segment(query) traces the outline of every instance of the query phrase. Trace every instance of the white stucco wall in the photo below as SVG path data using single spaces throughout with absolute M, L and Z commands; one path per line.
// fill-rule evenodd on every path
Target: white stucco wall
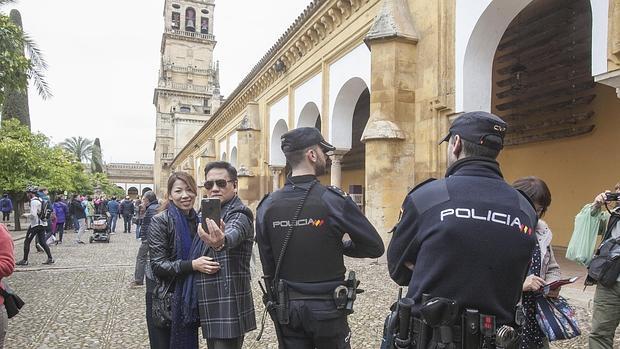
M 338 96 L 342 95 L 343 87 L 351 88 L 354 84 L 354 90 L 357 90 L 359 86 L 364 85 L 370 89 L 371 58 L 370 51 L 363 43 L 337 61 L 330 65 L 329 97 L 330 115 L 329 139 L 332 144 L 338 148 L 349 149 L 351 145 L 351 127 L 349 118 L 352 118 L 352 113 L 358 98 L 360 90 L 356 98 L 345 98 L 346 103 L 350 104 L 352 99 L 354 99 L 352 107 L 346 106 L 346 114 L 350 109 L 351 115 L 339 115 L 340 108 L 337 104 Z M 358 93 L 350 90 L 343 93 Z M 356 80 L 359 82 L 351 84 L 352 79 Z
M 322 104 L 322 74 L 319 73 L 295 89 L 294 93 L 295 113 L 293 128 L 299 127 L 300 119 L 302 111 L 308 103 L 313 102 L 317 106 L 320 112 Z M 307 126 L 314 126 L 314 124 L 310 125 L 304 125 Z

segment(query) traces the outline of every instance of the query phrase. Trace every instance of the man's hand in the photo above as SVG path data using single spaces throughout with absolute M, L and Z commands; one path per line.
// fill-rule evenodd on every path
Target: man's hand
M 213 274 L 217 273 L 220 269 L 220 263 L 213 261 L 213 258 L 206 256 L 202 256 L 192 261 L 192 269 L 199 272 L 209 274 Z
M 594 207 L 598 208 L 602 206 L 605 202 L 606 198 L 606 194 L 612 192 L 608 190 L 607 190 L 606 191 L 597 195 L 594 199 L 593 203 Z
M 527 277 L 524 282 L 522 290 L 525 291 L 533 291 L 531 292 L 537 291 L 542 287 L 545 285 L 545 281 L 541 278 L 537 276 L 532 274 Z
M 206 233 L 202 228 L 202 224 L 198 226 L 198 233 L 200 238 L 208 245 L 213 248 L 220 248 L 224 244 L 225 240 L 225 236 L 223 232 L 225 231 L 225 226 L 223 221 L 221 219 L 219 228 L 213 220 L 206 218 L 206 222 L 208 230 Z

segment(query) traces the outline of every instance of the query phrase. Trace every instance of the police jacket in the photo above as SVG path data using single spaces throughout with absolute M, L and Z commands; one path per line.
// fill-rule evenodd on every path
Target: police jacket
M 130 200 L 125 200 L 121 202 L 120 208 L 121 214 L 125 216 L 130 216 L 134 214 L 134 205 L 132 201 Z
M 389 272 L 392 279 L 402 286 L 409 286 L 407 296 L 415 301 L 414 311 L 419 308 L 423 294 L 428 294 L 432 297 L 443 297 L 456 300 L 462 310 L 466 308 L 478 309 L 481 313 L 496 316 L 497 325 L 514 323 L 514 311 L 522 292 L 522 284 L 526 276 L 535 242 L 536 213 L 528 200 L 504 181 L 497 162 L 486 158 L 470 157 L 455 162 L 448 170 L 445 179 L 427 182 L 413 189 L 407 196 L 402 207 L 402 216 L 394 231 L 387 255 Z M 405 263 L 414 264 L 413 272 Z
M 382 240 L 377 232 L 350 197 L 336 187 L 326 187 L 320 184 L 314 175 L 290 177 L 283 188 L 265 197 L 257 207 L 256 234 L 263 270 L 266 276 L 274 277 L 277 261 L 280 254 L 284 238 L 290 226 L 295 227 L 287 247 L 278 278 L 294 282 L 309 283 L 328 281 L 343 280 L 346 269 L 344 263 L 343 255 L 359 258 L 378 258 L 384 253 L 384 246 Z M 312 188 L 297 220 L 294 219 L 295 212 L 306 192 L 312 185 Z M 346 232 L 351 239 L 343 243 L 342 238 Z

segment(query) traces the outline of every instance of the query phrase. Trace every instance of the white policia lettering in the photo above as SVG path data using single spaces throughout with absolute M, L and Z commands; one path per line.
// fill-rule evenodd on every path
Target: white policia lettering
M 453 216 L 457 218 L 466 219 L 472 219 L 485 221 L 492 222 L 509 226 L 515 226 L 520 229 L 521 225 L 521 222 L 519 218 L 515 217 L 511 220 L 511 215 L 504 213 L 488 210 L 485 215 L 476 215 L 476 209 L 472 208 L 457 208 L 455 209 L 446 209 L 440 212 L 440 220 L 443 221 L 445 217 Z
M 307 218 L 309 219 L 300 219 L 296 221 L 274 221 L 273 224 L 273 228 L 280 227 L 301 226 L 316 225 L 320 223 L 320 220 L 317 221 L 311 218 Z

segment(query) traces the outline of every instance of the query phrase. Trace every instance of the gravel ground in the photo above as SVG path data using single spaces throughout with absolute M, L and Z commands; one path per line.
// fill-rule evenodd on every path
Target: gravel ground
M 102 243 L 75 245 L 69 242 L 76 236 L 72 233 L 66 233 L 65 244 L 51 247 L 57 262 L 52 267 L 40 265 L 45 259 L 44 254 L 36 253 L 33 246 L 29 267 L 21 267 L 8 279 L 14 289 L 27 303 L 18 316 L 10 320 L 5 348 L 148 348 L 148 339 L 144 316 L 144 288 L 129 288 L 128 283 L 132 280 L 135 257 L 139 244 L 132 234 L 115 234 L 110 244 Z M 349 319 L 352 332 L 352 349 L 378 348 L 382 332 L 383 321 L 388 312 L 389 305 L 395 300 L 399 288 L 389 279 L 385 262 L 373 263 L 369 260 L 346 259 L 346 263 L 349 268 L 356 271 L 365 292 L 357 297 L 355 312 Z M 570 302 L 576 306 L 584 335 L 575 339 L 552 344 L 552 348 L 586 348 L 591 316 L 591 306 L 582 300 Z M 253 331 L 246 336 L 244 348 L 277 349 L 272 322 L 267 318 L 264 335 L 260 342 L 255 341 L 258 331 Z M 257 319 L 259 323 L 263 312 L 261 293 L 255 278 L 253 282 Z M 16 258 L 21 259 L 23 245 L 18 241 L 16 245 Z M 620 330 L 616 340 L 616 348 L 620 348 Z M 207 348 L 203 341 L 201 348 Z

